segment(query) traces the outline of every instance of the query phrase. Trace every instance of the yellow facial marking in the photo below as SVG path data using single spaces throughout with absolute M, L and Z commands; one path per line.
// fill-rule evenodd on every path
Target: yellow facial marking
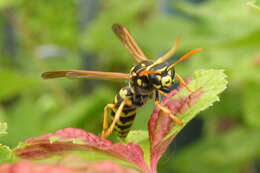
M 167 86 L 167 87 L 171 86 L 172 81 L 170 76 L 166 76 L 164 77 L 163 77 L 161 81 L 163 86 Z
M 143 67 L 147 66 L 146 65 L 142 63 L 141 66 Z
M 137 83 L 140 87 L 142 84 L 142 80 L 141 79 L 137 79 Z
M 172 71 L 170 69 L 168 72 L 168 75 L 172 76 L 170 75 L 172 75 Z

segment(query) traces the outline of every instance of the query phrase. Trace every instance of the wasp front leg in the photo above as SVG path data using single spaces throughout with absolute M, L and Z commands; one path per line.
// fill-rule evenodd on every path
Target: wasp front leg
M 114 130 L 116 122 L 118 121 L 121 115 L 123 109 L 126 102 L 126 100 L 123 100 L 120 105 L 116 112 L 116 113 L 112 122 L 110 126 L 109 127 L 108 118 L 108 111 L 109 109 L 113 109 L 115 106 L 114 104 L 110 104 L 106 105 L 106 107 L 104 109 L 104 113 L 103 130 L 101 136 L 102 138 L 106 138 L 109 137 L 113 130 Z
M 172 113 L 170 109 L 160 104 L 159 95 L 158 91 L 156 91 L 155 100 L 155 104 L 158 108 L 169 116 L 170 116 L 171 119 L 175 122 L 180 125 L 184 125 L 184 123 L 176 116 Z

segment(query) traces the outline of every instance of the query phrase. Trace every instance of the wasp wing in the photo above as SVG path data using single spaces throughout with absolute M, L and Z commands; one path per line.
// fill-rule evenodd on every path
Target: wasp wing
M 144 61 L 148 61 L 149 60 L 145 55 L 133 38 L 128 30 L 123 26 L 119 24 L 114 24 L 112 28 L 114 32 L 121 41 L 123 44 L 128 50 L 135 60 L 138 62 Z
M 130 77 L 129 75 L 124 73 L 108 72 L 91 71 L 79 70 L 65 70 L 63 71 L 50 71 L 42 73 L 41 77 L 44 79 L 60 78 L 64 77 L 69 78 L 89 78 L 106 79 L 129 79 Z

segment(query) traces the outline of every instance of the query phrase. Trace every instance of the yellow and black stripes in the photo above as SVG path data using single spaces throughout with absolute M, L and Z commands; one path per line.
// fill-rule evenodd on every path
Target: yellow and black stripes
M 119 107 L 123 100 L 125 100 L 125 104 L 118 120 L 115 125 L 114 132 L 121 138 L 125 138 L 129 132 L 130 130 L 136 115 L 136 109 L 140 107 L 144 104 L 145 104 L 148 98 L 148 95 L 138 95 L 133 92 L 132 87 L 131 89 L 128 85 L 127 87 L 122 88 L 119 92 L 115 97 L 114 102 L 115 107 L 114 108 L 111 115 L 113 120 L 116 113 Z
M 159 106 L 158 94 L 166 95 L 168 93 L 173 90 L 175 75 L 179 82 L 191 92 L 192 92 L 180 75 L 176 74 L 174 67 L 179 63 L 196 53 L 201 51 L 201 49 L 196 49 L 189 52 L 176 61 L 173 65 L 166 62 L 175 52 L 178 46 L 179 40 L 176 41 L 176 45 L 172 47 L 170 51 L 169 51 L 154 62 L 148 59 L 136 43 L 127 29 L 120 25 L 117 24 L 113 25 L 113 29 L 116 34 L 130 53 L 138 63 L 133 67 L 131 69 L 129 74 L 122 73 L 108 72 L 77 70 L 71 70 L 51 71 L 43 73 L 42 76 L 45 79 L 66 77 L 67 78 L 92 78 L 92 77 L 100 79 L 128 79 L 129 81 L 128 86 L 121 89 L 114 99 L 113 104 L 107 104 L 104 110 L 103 130 L 101 136 L 106 138 L 110 135 L 112 131 L 115 131 L 120 138 L 125 138 L 130 130 L 136 115 L 136 109 L 144 105 L 154 94 L 156 91 L 156 104 L 163 111 L 169 114 L 175 122 L 179 123 L 176 118 L 168 109 L 160 105 Z M 109 110 L 112 110 L 112 119 L 115 119 L 109 126 Z
M 129 132 L 134 121 L 136 114 L 135 110 L 133 111 L 132 111 L 127 114 L 126 114 L 122 112 L 120 117 L 118 121 L 116 123 L 114 130 L 117 135 L 121 138 L 125 138 Z M 112 112 L 112 121 L 114 118 L 115 112 Z
M 119 107 L 124 100 L 125 104 L 120 115 L 119 119 L 116 123 L 114 129 L 113 129 L 120 138 L 125 138 L 129 132 L 135 118 L 136 114 L 136 109 L 144 105 L 147 101 L 153 95 L 155 91 L 160 91 L 165 93 L 169 93 L 172 89 L 171 88 L 173 85 L 173 80 L 175 72 L 174 69 L 167 70 L 169 63 L 162 63 L 154 65 L 152 61 L 143 61 L 138 64 L 130 70 L 131 79 L 128 86 L 122 88 L 114 98 L 114 108 L 112 114 L 112 119 L 113 119 Z M 142 71 L 143 72 L 147 70 L 155 73 L 141 75 Z

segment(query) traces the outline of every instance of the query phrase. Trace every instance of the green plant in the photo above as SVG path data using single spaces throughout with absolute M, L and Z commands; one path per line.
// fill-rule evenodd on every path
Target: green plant
M 127 139 L 128 144 L 118 143 L 113 143 L 109 140 L 103 139 L 93 134 L 80 129 L 68 128 L 44 136 L 28 139 L 9 153 L 15 154 L 17 158 L 30 159 L 32 160 L 41 158 L 48 159 L 51 155 L 60 158 L 49 161 L 55 165 L 61 160 L 65 158 L 61 153 L 68 153 L 65 155 L 73 155 L 82 159 L 91 160 L 97 163 L 100 160 L 111 160 L 118 164 L 123 162 L 126 167 L 125 169 L 133 169 L 140 172 L 151 173 L 157 173 L 157 165 L 160 158 L 174 138 L 180 132 L 183 127 L 173 123 L 170 117 L 162 111 L 156 107 L 148 123 L 148 131 L 132 132 Z M 225 89 L 227 84 L 226 77 L 222 70 L 202 70 L 194 73 L 193 77 L 187 81 L 194 92 L 190 93 L 181 87 L 173 91 L 163 100 L 161 104 L 166 106 L 186 124 L 201 111 L 212 105 L 213 102 L 219 100 L 217 95 Z M 70 165 L 63 165 L 63 167 L 75 173 L 79 168 L 84 169 L 79 164 L 77 168 L 70 167 L 74 164 L 72 159 Z M 0 170 L 11 170 L 13 166 L 16 167 L 16 164 L 12 165 L 8 164 L 0 167 Z M 22 162 L 25 167 L 31 164 L 30 163 Z M 71 151 L 82 151 L 78 154 Z M 94 152 L 96 154 L 89 154 Z

